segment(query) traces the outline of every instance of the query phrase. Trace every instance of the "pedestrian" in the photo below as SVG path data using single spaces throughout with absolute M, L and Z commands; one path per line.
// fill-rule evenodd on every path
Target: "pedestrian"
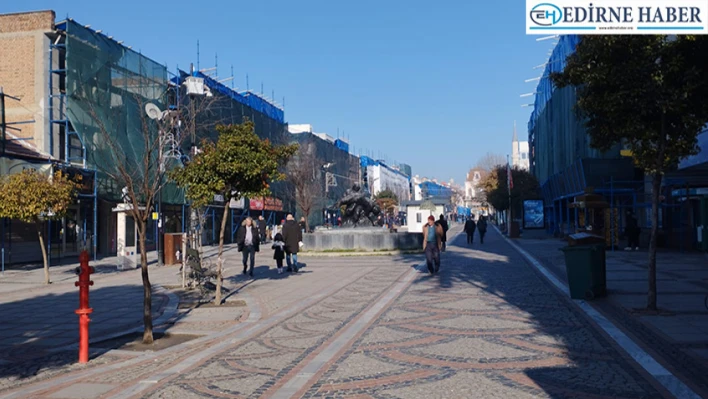
M 238 251 L 242 252 L 243 274 L 247 274 L 248 262 L 250 259 L 250 270 L 248 274 L 252 277 L 254 276 L 255 253 L 259 252 L 260 236 L 258 229 L 253 223 L 253 219 L 251 217 L 247 217 L 242 224 L 237 233 L 236 241 L 238 246 Z
M 281 233 L 277 233 L 274 238 L 274 243 L 273 241 L 272 249 L 274 249 L 274 253 L 273 257 L 276 261 L 278 275 L 283 273 L 283 260 L 285 257 L 285 243 L 283 237 Z
M 262 214 L 258 218 L 258 228 L 260 236 L 260 242 L 263 243 L 267 242 L 267 236 L 266 231 L 267 227 L 266 222 Z
M 439 272 L 440 266 L 440 251 L 442 248 L 443 228 L 440 224 L 435 222 L 435 218 L 431 215 L 428 219 L 428 223 L 423 228 L 423 247 L 426 257 L 426 262 L 428 270 L 432 274 Z
M 437 223 L 440 225 L 443 231 L 442 239 L 442 243 L 441 252 L 445 252 L 446 248 L 447 234 L 449 227 L 444 215 L 442 213 Z
M 477 224 L 477 229 L 479 232 L 480 239 L 480 243 L 483 244 L 484 242 L 484 237 L 486 233 L 487 229 L 487 224 L 486 217 L 482 215 L 482 216 L 479 217 L 479 220 Z
M 474 238 L 474 234 L 477 226 L 474 219 L 474 215 L 471 215 L 465 223 L 464 228 L 464 230 L 467 236 L 467 243 L 469 244 L 473 244 Z
M 306 230 L 307 226 L 306 222 L 305 217 L 301 217 L 299 224 L 299 226 L 301 230 L 302 233 L 306 233 L 307 232 Z M 293 220 L 294 222 L 294 219 Z
M 303 235 L 303 229 L 296 223 L 292 214 L 288 214 L 282 230 L 283 232 L 283 240 L 285 244 L 285 249 L 287 268 L 287 272 L 298 272 L 298 266 L 297 255 Z
M 633 249 L 638 252 L 639 248 L 639 239 L 641 232 L 638 222 L 636 218 L 632 212 L 627 212 L 627 224 L 625 230 L 625 234 L 628 240 L 628 244 L 624 251 L 630 251 Z

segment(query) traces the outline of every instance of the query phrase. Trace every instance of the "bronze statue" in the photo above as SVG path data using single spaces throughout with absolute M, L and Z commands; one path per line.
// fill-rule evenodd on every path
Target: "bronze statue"
M 372 226 L 375 225 L 377 218 L 381 213 L 380 208 L 376 202 L 369 198 L 365 192 L 361 190 L 361 186 L 355 183 L 352 188 L 347 190 L 341 199 L 335 205 L 334 209 L 338 209 L 345 208 L 341 216 L 343 226 L 349 226 L 356 227 L 362 224 L 370 223 Z

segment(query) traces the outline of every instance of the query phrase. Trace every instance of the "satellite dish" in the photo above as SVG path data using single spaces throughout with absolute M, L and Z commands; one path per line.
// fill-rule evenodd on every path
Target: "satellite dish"
M 145 106 L 145 111 L 148 117 L 151 119 L 156 120 L 161 118 L 162 112 L 157 105 L 156 105 L 152 103 L 147 103 Z

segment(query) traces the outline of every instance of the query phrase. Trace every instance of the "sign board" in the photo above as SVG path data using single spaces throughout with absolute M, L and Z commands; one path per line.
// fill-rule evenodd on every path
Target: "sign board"
M 229 208 L 234 209 L 245 209 L 245 200 L 244 198 L 240 198 L 239 201 L 233 198 L 230 200 L 229 207 Z
M 157 212 L 152 212 L 152 220 L 157 220 L 159 217 Z
M 249 209 L 259 211 L 267 210 L 272 211 L 283 211 L 283 205 L 282 200 L 276 198 L 268 197 L 265 198 L 253 198 L 249 199 Z
M 264 201 L 260 198 L 251 198 L 253 199 L 249 199 L 249 209 L 252 210 L 264 210 Z
M 543 200 L 525 200 L 523 203 L 523 227 L 526 229 L 542 229 L 544 226 L 544 205 Z

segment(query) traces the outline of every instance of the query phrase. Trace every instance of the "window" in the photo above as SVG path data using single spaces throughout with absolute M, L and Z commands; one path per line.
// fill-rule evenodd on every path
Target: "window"
M 521 154 L 521 158 L 524 160 L 526 160 L 528 155 L 528 153 L 525 153 L 525 152 Z
M 422 215 L 419 211 L 417 214 L 416 212 L 416 221 L 417 223 L 421 223 L 422 221 Z

